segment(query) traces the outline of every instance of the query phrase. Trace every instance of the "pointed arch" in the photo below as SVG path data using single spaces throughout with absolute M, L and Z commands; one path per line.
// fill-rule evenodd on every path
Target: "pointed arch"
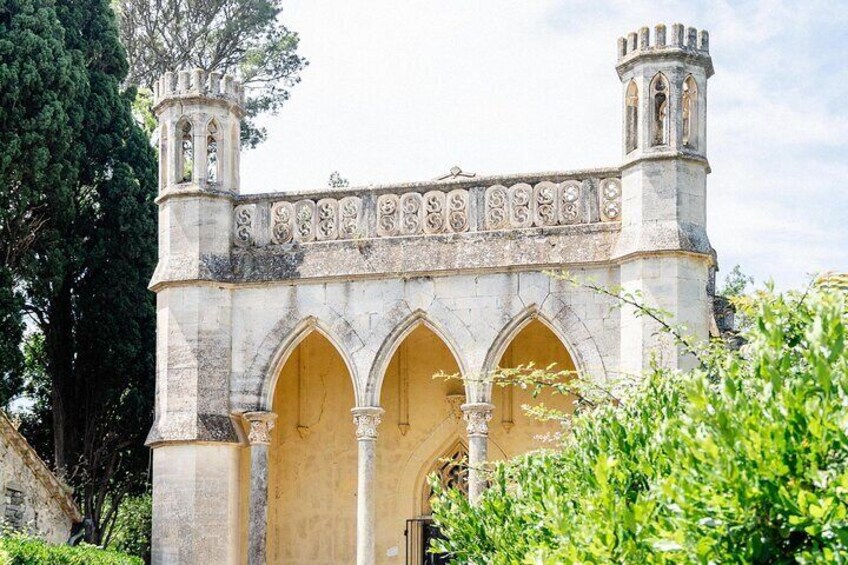
M 261 406 L 263 410 L 272 410 L 274 392 L 277 386 L 277 382 L 284 366 L 298 346 L 312 333 L 316 332 L 326 339 L 336 351 L 343 362 L 347 370 L 352 383 L 355 399 L 360 398 L 358 382 L 354 364 L 348 352 L 342 347 L 341 342 L 328 327 L 313 316 L 309 316 L 297 324 L 278 348 L 271 361 L 269 373 L 263 381 L 262 388 L 260 395 Z
M 185 182 L 191 182 L 194 177 L 194 135 L 192 121 L 187 117 L 181 117 L 177 123 L 174 134 L 176 163 L 176 182 L 180 183 Z
M 625 97 L 625 142 L 626 154 L 634 151 L 638 146 L 638 131 L 639 97 L 637 83 L 632 79 L 627 86 Z
M 580 370 L 579 357 L 562 333 L 553 322 L 541 313 L 537 305 L 533 304 L 526 308 L 506 324 L 498 334 L 488 352 L 484 363 L 483 374 L 488 375 L 497 368 L 498 364 L 509 346 L 518 334 L 532 322 L 537 321 L 544 325 L 557 339 L 562 345 L 574 363 L 578 370 Z
M 691 73 L 683 82 L 682 91 L 682 116 L 683 126 L 682 141 L 684 146 L 692 148 L 697 148 L 698 144 L 698 132 L 699 128 L 698 119 L 698 85 Z
M 207 182 L 212 183 L 218 183 L 222 181 L 224 147 L 223 142 L 224 137 L 222 129 L 218 120 L 213 117 L 206 125 L 206 157 L 205 161 L 206 169 L 205 173 Z
M 668 81 L 663 73 L 659 72 L 653 78 L 650 84 L 651 138 L 651 146 L 664 146 L 669 144 L 669 86 Z
M 170 142 L 169 135 L 168 124 L 163 122 L 160 129 L 159 150 L 160 184 L 160 191 L 165 189 L 170 184 L 169 173 L 169 159 L 170 151 L 169 146 Z
M 455 342 L 444 329 L 430 318 L 422 309 L 413 312 L 397 325 L 382 343 L 372 364 L 365 392 L 372 405 L 376 406 L 380 405 L 381 390 L 390 361 L 400 345 L 417 327 L 423 326 L 429 330 L 447 347 L 455 361 L 462 375 L 468 374 L 464 361 Z

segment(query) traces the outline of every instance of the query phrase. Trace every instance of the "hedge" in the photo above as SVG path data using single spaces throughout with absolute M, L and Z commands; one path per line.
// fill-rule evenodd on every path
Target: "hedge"
M 0 565 L 143 565 L 142 559 L 117 552 L 103 549 L 95 546 L 83 544 L 79 546 L 57 546 L 51 545 L 41 540 L 21 535 L 12 535 L 0 538 Z

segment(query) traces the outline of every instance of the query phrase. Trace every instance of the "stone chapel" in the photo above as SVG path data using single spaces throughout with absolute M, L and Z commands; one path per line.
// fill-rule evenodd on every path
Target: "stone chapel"
M 618 40 L 616 70 L 621 81 L 622 159 L 608 168 L 492 176 L 468 175 L 457 169 L 437 180 L 394 185 L 241 195 L 239 187 L 240 120 L 244 114 L 244 89 L 231 77 L 197 70 L 166 73 L 154 90 L 160 151 L 159 262 L 150 286 L 158 298 L 156 419 L 147 440 L 153 451 L 153 564 L 420 565 L 444 561 L 423 551 L 429 537 L 438 534 L 429 519 L 429 473 L 466 491 L 473 502 L 485 487 L 479 465 L 542 447 L 539 436 L 555 430 L 523 413 L 530 396 L 525 390 L 494 386 L 484 378 L 495 368 L 533 363 L 602 379 L 621 372 L 638 375 L 655 356 L 670 367 L 686 368 L 692 361 L 658 336 L 653 322 L 601 295 L 550 276 L 545 271 L 564 270 L 602 285 L 641 292 L 646 302 L 666 310 L 696 337 L 706 338 L 711 328 L 715 255 L 706 233 L 707 80 L 713 73 L 707 32 L 679 25 L 644 28 Z M 559 395 L 546 401 L 568 411 L 572 400 Z M 466 379 L 433 379 L 440 370 Z

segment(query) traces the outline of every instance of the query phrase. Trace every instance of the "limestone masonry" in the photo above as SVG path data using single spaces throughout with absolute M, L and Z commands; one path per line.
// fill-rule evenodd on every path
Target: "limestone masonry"
M 429 472 L 476 500 L 486 486 L 478 470 L 488 460 L 510 457 L 540 446 L 536 437 L 550 429 L 523 414 L 526 392 L 493 386 L 483 377 L 497 367 L 513 367 L 533 361 L 601 379 L 644 370 L 654 356 L 670 367 L 688 368 L 692 361 L 655 333 L 656 324 L 600 295 L 545 274 L 556 269 L 604 285 L 641 292 L 646 302 L 668 311 L 695 336 L 706 339 L 712 325 L 712 291 L 715 256 L 706 233 L 707 80 L 713 73 L 707 32 L 677 25 L 641 29 L 618 41 L 616 70 L 621 81 L 622 161 L 601 169 L 477 177 L 456 169 L 440 180 L 374 187 L 244 195 L 239 191 L 239 142 L 245 92 L 234 78 L 197 70 L 164 74 L 154 93 L 160 145 L 159 262 L 151 284 L 158 303 L 157 414 L 148 441 L 154 452 L 154 564 L 424 564 L 423 546 L 434 532 L 429 519 Z M 438 371 L 461 374 L 465 380 L 432 379 Z

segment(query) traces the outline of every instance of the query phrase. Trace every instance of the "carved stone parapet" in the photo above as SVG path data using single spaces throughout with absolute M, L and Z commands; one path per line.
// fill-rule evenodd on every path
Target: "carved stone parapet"
M 242 416 L 248 425 L 248 440 L 251 445 L 267 445 L 271 443 L 271 432 L 275 426 L 275 422 L 278 415 L 272 412 L 258 411 L 260 412 L 246 412 Z
M 356 436 L 357 440 L 376 440 L 378 436 L 378 427 L 382 420 L 384 410 L 379 407 L 358 407 L 351 410 L 356 428 Z
M 489 429 L 488 424 L 492 417 L 494 405 L 490 403 L 471 403 L 462 405 L 462 409 L 467 428 L 468 437 L 487 437 Z

